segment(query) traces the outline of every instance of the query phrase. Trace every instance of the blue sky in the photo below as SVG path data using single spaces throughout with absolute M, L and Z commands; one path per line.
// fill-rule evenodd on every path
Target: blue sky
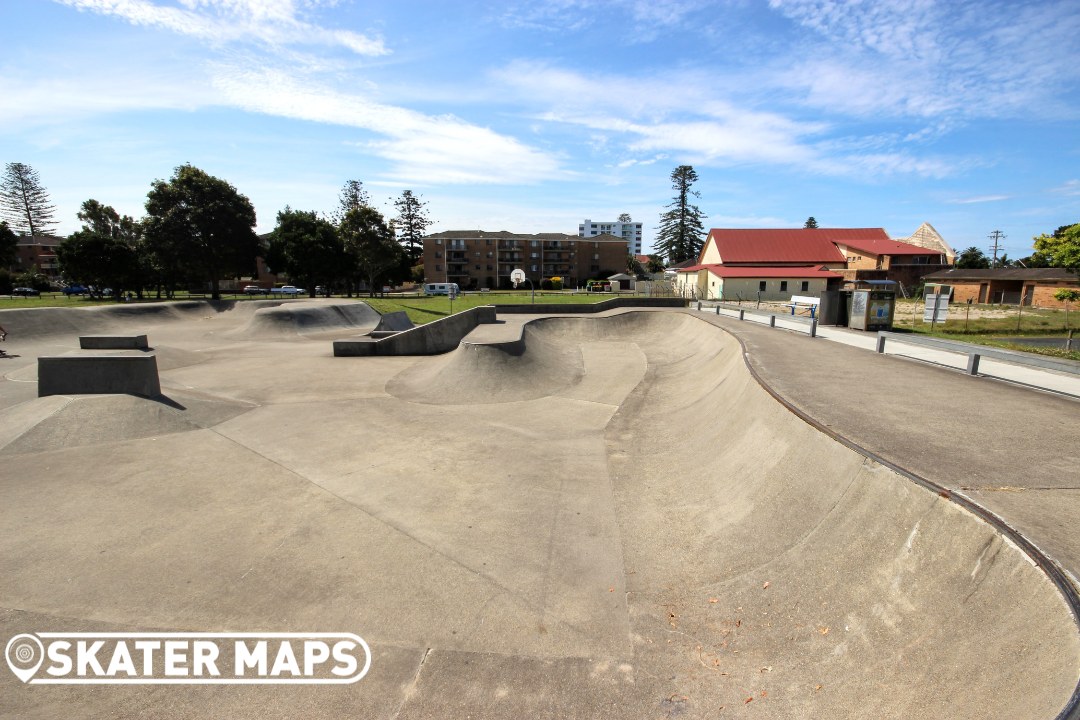
M 361 179 L 378 207 L 393 215 L 392 198 L 408 187 L 427 201 L 434 231 L 456 229 L 574 232 L 581 219 L 611 220 L 624 211 L 645 224 L 646 246 L 671 193 L 669 174 L 677 164 L 694 165 L 708 227 L 798 227 L 812 214 L 823 227 L 881 227 L 900 238 L 929 220 L 957 250 L 974 245 L 988 250 L 991 230 L 1002 229 L 1010 258 L 1029 254 L 1032 236 L 1080 220 L 1080 6 L 1076 1 L 774 0 L 720 2 L 620 0 L 444 2 L 313 0 L 4 0 L 0 10 L 0 162 L 24 162 L 36 168 L 58 207 L 59 234 L 74 231 L 78 204 L 91 197 L 139 218 L 151 183 L 187 161 L 230 182 L 256 205 L 260 231 L 269 231 L 283 206 L 331 212 L 345 180 Z

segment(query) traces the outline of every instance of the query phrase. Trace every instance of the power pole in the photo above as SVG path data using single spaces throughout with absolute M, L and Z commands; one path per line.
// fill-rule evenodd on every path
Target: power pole
M 993 255 L 993 259 L 991 267 L 997 267 L 997 258 L 1001 241 L 1007 237 L 1001 230 L 995 230 L 988 236 L 992 243 L 991 250 Z

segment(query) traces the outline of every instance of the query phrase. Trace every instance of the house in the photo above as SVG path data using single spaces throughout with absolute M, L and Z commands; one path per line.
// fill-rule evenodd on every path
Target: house
M 954 269 L 938 272 L 925 276 L 927 282 L 939 283 L 952 286 L 952 303 L 1010 304 L 1030 306 L 1050 308 L 1064 308 L 1064 303 L 1055 299 L 1053 294 L 1061 289 L 1080 290 L 1080 276 L 1062 268 L 994 268 L 990 269 Z
M 883 228 L 801 228 L 797 229 L 711 229 L 696 265 L 753 268 L 799 268 L 799 275 L 789 273 L 782 277 L 774 272 L 759 271 L 755 277 L 763 299 L 786 299 L 804 285 L 815 288 L 815 281 L 825 281 L 829 288 L 839 287 L 841 280 L 852 283 L 871 280 L 890 280 L 912 287 L 925 275 L 949 266 L 944 246 L 923 247 L 891 239 Z M 686 295 L 703 291 L 702 278 L 683 271 L 676 281 Z M 933 246 L 932 227 L 924 223 L 921 241 Z M 718 287 L 734 290 L 736 285 L 713 272 Z M 737 287 L 740 294 L 753 285 L 751 275 L 745 275 Z M 707 287 L 711 295 L 712 279 Z M 820 273 L 832 273 L 832 278 Z
M 511 287 L 510 272 L 520 268 L 537 288 L 543 280 L 561 276 L 565 288 L 582 286 L 591 278 L 606 277 L 626 267 L 627 247 L 625 238 L 604 234 L 584 238 L 561 233 L 518 234 L 505 231 L 457 230 L 433 234 L 423 238 L 423 257 L 425 277 L 429 282 L 456 282 L 462 289 L 493 288 L 505 289 Z
M 843 279 L 841 274 L 824 266 L 811 265 L 795 266 L 730 266 L 722 264 L 705 264 L 682 268 L 677 271 L 675 283 L 676 292 L 682 296 L 703 299 L 731 301 L 761 300 L 765 301 L 788 300 L 794 294 L 819 296 L 824 290 L 838 288 Z

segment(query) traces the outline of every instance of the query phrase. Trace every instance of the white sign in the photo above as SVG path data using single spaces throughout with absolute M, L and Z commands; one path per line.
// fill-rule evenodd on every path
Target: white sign
M 344 684 L 355 683 L 365 676 L 371 665 L 371 653 L 366 641 L 353 633 L 304 633 L 90 632 L 37 632 L 14 635 L 6 644 L 5 655 L 10 671 L 25 684 Z
M 950 295 L 946 294 L 927 294 L 925 297 L 925 305 L 923 318 L 924 322 L 945 322 L 947 318 Z
M 524 282 L 526 278 L 524 271 L 520 269 L 515 269 L 510 273 L 510 278 L 513 283 L 515 287 L 522 282 Z

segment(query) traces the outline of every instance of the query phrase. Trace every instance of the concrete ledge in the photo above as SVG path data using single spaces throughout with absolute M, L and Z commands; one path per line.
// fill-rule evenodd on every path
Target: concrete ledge
M 69 356 L 38 357 L 38 396 L 82 394 L 128 394 L 149 397 L 160 395 L 160 383 L 155 355 L 67 355 Z
M 443 353 L 455 349 L 465 336 L 480 324 L 496 323 L 496 310 L 494 306 L 479 306 L 423 325 L 399 332 L 389 337 L 379 339 L 371 338 L 360 338 L 348 340 L 338 340 L 333 343 L 334 355 L 338 357 L 376 355 L 430 355 Z
M 144 350 L 149 348 L 146 334 L 140 335 L 86 335 L 80 336 L 80 348 L 85 349 L 129 349 Z

